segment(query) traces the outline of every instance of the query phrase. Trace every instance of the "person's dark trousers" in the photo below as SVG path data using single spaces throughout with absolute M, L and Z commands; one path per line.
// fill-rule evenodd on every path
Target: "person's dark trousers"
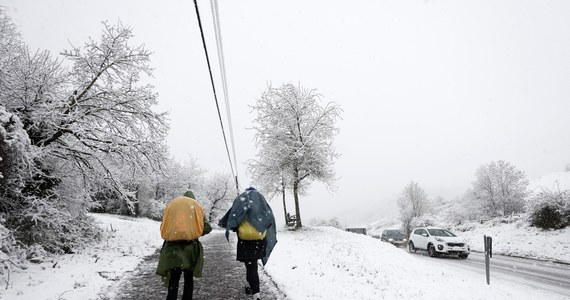
M 244 262 L 246 267 L 246 276 L 247 282 L 248 282 L 251 289 L 252 294 L 255 294 L 260 292 L 260 284 L 258 272 L 258 267 L 257 260 L 249 260 L 251 261 L 246 261 Z
M 184 281 L 183 300 L 191 300 L 193 296 L 193 274 L 192 270 L 182 270 L 179 268 L 171 269 L 169 284 L 168 289 L 167 300 L 176 300 L 178 294 L 179 282 L 182 272 L 184 272 Z

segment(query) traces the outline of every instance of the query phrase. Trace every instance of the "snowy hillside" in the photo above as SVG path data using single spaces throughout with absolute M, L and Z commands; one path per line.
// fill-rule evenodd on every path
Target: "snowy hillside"
M 558 172 L 551 174 L 530 180 L 529 188 L 535 191 L 538 191 L 543 188 L 554 190 L 558 189 L 563 190 L 570 190 L 570 172 Z
M 308 227 L 298 231 L 279 230 L 278 243 L 265 269 L 289 299 L 413 299 L 418 298 L 457 299 L 565 299 L 561 294 L 545 292 L 505 280 L 497 279 L 489 287 L 481 275 L 458 268 L 443 265 L 436 260 L 426 260 L 371 237 L 347 232 L 329 227 Z M 13 273 L 8 289 L 0 291 L 0 299 L 97 299 L 102 290 L 109 295 L 144 256 L 152 253 L 160 247 L 159 222 L 147 220 L 95 214 L 96 223 L 105 229 L 105 237 L 101 243 L 79 253 L 62 256 L 49 262 L 31 265 L 27 270 L 19 270 Z M 519 236 L 513 233 L 510 240 L 515 240 Z M 555 242 L 556 237 L 550 237 L 549 243 Z
M 497 254 L 561 262 L 570 263 L 570 228 L 566 228 L 562 230 L 543 230 L 535 227 L 529 226 L 528 215 L 517 216 L 517 217 L 498 220 L 493 220 L 482 223 L 473 222 L 464 224 L 451 229 L 458 235 L 460 235 L 468 241 L 474 251 L 478 251 L 482 252 L 484 250 L 483 239 L 484 234 L 493 238 L 493 252 Z

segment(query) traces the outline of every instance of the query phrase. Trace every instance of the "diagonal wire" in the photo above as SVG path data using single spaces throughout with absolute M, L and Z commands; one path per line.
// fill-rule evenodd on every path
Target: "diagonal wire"
M 211 6 L 215 33 L 217 46 L 219 63 L 225 102 L 227 115 L 229 132 L 236 175 L 235 179 L 236 183 L 236 187 L 239 192 L 239 186 L 237 174 L 239 174 L 238 171 L 237 161 L 235 147 L 235 142 L 234 138 L 230 107 L 229 100 L 229 95 L 227 85 L 227 80 L 225 66 L 225 62 L 224 55 L 220 22 L 219 15 L 218 0 L 211 0 Z
M 223 137 L 228 158 L 232 174 L 235 178 L 235 175 L 229 150 L 225 132 L 220 111 L 213 77 L 207 48 L 206 44 L 202 25 L 198 7 L 197 0 L 194 0 L 195 8 L 198 22 L 199 26 L 204 49 L 211 82 L 214 96 L 216 106 L 219 119 Z

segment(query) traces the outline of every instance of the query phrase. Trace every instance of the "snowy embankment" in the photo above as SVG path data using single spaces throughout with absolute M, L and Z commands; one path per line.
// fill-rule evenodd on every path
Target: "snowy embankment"
M 97 225 L 103 229 L 103 236 L 100 242 L 75 254 L 62 255 L 49 261 L 38 264 L 28 264 L 27 269 L 13 271 L 8 289 L 0 291 L 0 299 L 76 299 L 80 300 L 89 299 L 97 299 L 100 291 L 108 289 L 136 267 L 142 258 L 151 254 L 163 244 L 159 232 L 160 223 L 147 219 L 140 219 L 102 214 L 91 214 L 95 219 Z
M 541 291 L 497 279 L 489 287 L 481 275 L 456 268 L 446 267 L 437 260 L 426 260 L 369 236 L 359 235 L 328 227 L 310 227 L 297 231 L 279 230 L 278 243 L 265 269 L 289 299 L 414 299 L 418 297 L 444 299 L 563 299 L 560 295 Z M 156 251 L 162 244 L 159 232 L 160 223 L 155 221 L 107 215 L 93 214 L 97 224 L 104 229 L 104 237 L 100 243 L 78 253 L 61 256 L 51 262 L 29 265 L 28 269 L 14 272 L 8 289 L 0 291 L 0 299 L 97 299 L 100 294 L 110 295 L 144 257 Z
M 469 243 L 474 251 L 483 251 L 483 235 L 491 236 L 493 240 L 493 253 L 498 254 L 543 260 L 570 263 L 570 228 L 566 228 L 561 230 L 545 230 L 530 226 L 530 217 L 527 213 L 522 215 L 500 219 L 495 219 L 483 222 L 468 222 L 454 228 L 450 228 L 457 234 L 465 238 Z M 556 191 L 570 190 L 570 172 L 556 172 L 531 180 L 528 188 L 536 194 L 544 189 Z
M 485 235 L 492 237 L 492 245 L 493 253 L 496 254 L 559 262 L 570 263 L 570 228 L 566 228 L 561 230 L 545 230 L 530 226 L 527 214 L 512 218 L 498 219 L 480 223 L 474 222 L 461 225 L 451 229 L 458 235 L 462 237 L 471 245 L 473 251 L 483 252 L 484 248 L 483 241 Z
M 408 253 L 389 244 L 368 236 L 349 233 L 337 229 L 324 227 L 313 227 L 294 232 L 284 231 L 278 234 L 279 241 L 266 268 L 278 285 L 292 299 L 414 299 L 418 298 L 431 299 L 565 299 L 561 295 L 537 290 L 527 286 L 520 285 L 504 280 L 494 280 L 493 285 L 487 285 L 484 276 L 465 270 L 447 267 L 436 260 L 430 261 Z

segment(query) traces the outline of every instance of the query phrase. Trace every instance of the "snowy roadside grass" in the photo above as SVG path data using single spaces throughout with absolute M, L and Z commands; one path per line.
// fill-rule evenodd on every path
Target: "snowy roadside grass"
M 163 244 L 159 233 L 160 223 L 146 218 L 134 218 L 103 214 L 89 214 L 103 231 L 103 236 L 100 242 L 76 253 L 58 256 L 51 261 L 38 264 L 29 264 L 27 269 L 15 271 L 12 275 L 11 283 L 8 289 L 0 291 L 0 299 L 59 299 L 98 299 L 98 294 L 103 290 L 111 287 L 138 265 L 142 258 L 155 252 Z
M 561 295 L 536 290 L 529 287 L 503 280 L 495 280 L 492 286 L 487 285 L 484 277 L 471 271 L 445 267 L 436 261 L 426 261 L 384 242 L 369 236 L 354 234 L 328 227 L 310 227 L 297 231 L 279 231 L 278 242 L 266 267 L 269 274 L 290 299 L 413 299 L 417 298 L 452 299 L 564 299 Z
M 473 250 L 481 252 L 484 250 L 483 239 L 484 235 L 491 236 L 492 240 L 493 253 L 497 254 L 520 257 L 550 261 L 570 263 L 570 228 L 566 228 L 561 230 L 544 230 L 536 227 L 530 226 L 527 215 L 522 215 L 518 217 L 510 219 L 499 219 L 481 223 L 475 222 L 463 224 L 452 229 L 457 235 L 465 238 Z
M 494 278 L 492 286 L 487 285 L 482 274 L 459 267 L 449 267 L 437 260 L 427 260 L 369 236 L 350 233 L 330 227 L 309 227 L 296 231 L 279 230 L 278 242 L 265 269 L 290 300 L 313 299 L 412 299 L 418 298 L 455 299 L 569 299 L 558 294 L 544 291 L 499 278 Z M 160 248 L 162 241 L 159 232 L 160 222 L 144 219 L 101 214 L 92 214 L 97 225 L 104 230 L 101 242 L 75 254 L 58 256 L 54 261 L 28 265 L 28 269 L 14 272 L 11 279 L 12 283 L 8 290 L 0 290 L 0 299 L 99 299 L 103 295 L 112 299 L 120 280 L 132 272 L 144 257 L 152 254 Z M 500 247 L 501 230 L 511 242 L 522 237 L 521 226 L 514 223 L 502 224 L 495 233 L 491 223 L 481 230 L 494 237 L 495 247 Z M 539 243 L 553 243 L 552 236 L 539 240 L 533 235 L 532 243 L 539 249 Z M 569 239 L 565 230 L 565 237 L 558 234 L 555 240 Z M 524 243 L 519 240 L 513 245 L 513 249 Z M 502 226 L 514 226 L 510 231 Z

